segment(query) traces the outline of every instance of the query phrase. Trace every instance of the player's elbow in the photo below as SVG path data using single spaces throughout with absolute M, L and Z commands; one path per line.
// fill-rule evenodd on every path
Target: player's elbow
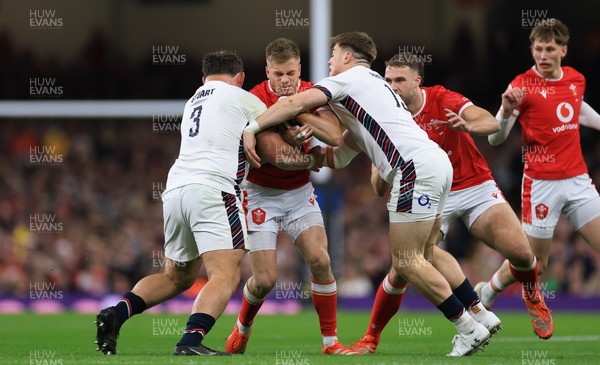
M 488 141 L 491 146 L 497 146 L 503 143 L 504 142 L 504 138 L 499 137 L 494 134 L 492 134 L 488 136 Z
M 338 146 L 340 145 L 343 139 L 342 138 L 342 133 L 340 132 L 329 136 L 329 142 L 328 144 L 333 147 Z

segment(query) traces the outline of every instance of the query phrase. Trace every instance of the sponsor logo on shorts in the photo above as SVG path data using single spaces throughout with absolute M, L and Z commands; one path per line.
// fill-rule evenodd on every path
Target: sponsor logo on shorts
M 259 225 L 265 222 L 266 214 L 266 212 L 261 208 L 257 208 L 253 210 L 252 211 L 252 220 L 255 224 Z
M 418 198 L 418 202 L 420 206 L 426 207 L 430 209 L 431 207 L 430 198 L 428 195 L 424 194 Z
M 536 214 L 536 218 L 542 220 L 546 218 L 549 210 L 548 206 L 544 205 L 546 204 L 541 203 L 541 204 L 536 205 L 535 210 Z

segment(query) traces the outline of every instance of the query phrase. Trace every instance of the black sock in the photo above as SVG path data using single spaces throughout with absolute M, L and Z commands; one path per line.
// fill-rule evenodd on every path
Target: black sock
M 465 309 L 463 305 L 457 297 L 457 296 L 453 294 L 439 305 L 437 307 L 445 316 L 447 319 L 452 320 L 459 318 L 463 313 Z
M 465 278 L 465 280 L 460 286 L 453 290 L 453 292 L 456 296 L 462 303 L 465 308 L 468 309 L 480 302 L 480 300 L 477 295 L 473 288 L 468 279 Z
M 128 319 L 132 316 L 143 312 L 147 308 L 146 304 L 142 298 L 131 292 L 127 292 L 115 307 L 117 319 L 121 325 Z
M 184 334 L 180 341 L 176 345 L 185 345 L 193 347 L 200 345 L 203 339 L 213 326 L 216 320 L 215 318 L 207 314 L 203 313 L 194 313 L 189 317 Z

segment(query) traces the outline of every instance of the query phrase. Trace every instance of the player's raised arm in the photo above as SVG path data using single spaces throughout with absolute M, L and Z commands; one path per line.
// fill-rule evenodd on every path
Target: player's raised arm
M 500 131 L 497 132 L 488 136 L 489 143 L 493 146 L 499 145 L 505 141 L 517 118 L 518 112 L 516 112 L 516 107 L 522 102 L 524 95 L 523 91 L 519 88 L 514 88 L 510 87 L 502 94 L 502 105 L 497 114 L 496 119 L 500 125 Z
M 486 110 L 474 105 L 470 105 L 464 109 L 460 115 L 447 108 L 444 110 L 447 112 L 446 117 L 448 117 L 447 125 L 451 128 L 455 130 L 470 133 L 474 135 L 486 136 L 499 131 L 500 127 L 495 118 Z
M 579 120 L 581 125 L 599 130 L 600 130 L 600 116 L 590 105 L 583 101 L 581 106 Z

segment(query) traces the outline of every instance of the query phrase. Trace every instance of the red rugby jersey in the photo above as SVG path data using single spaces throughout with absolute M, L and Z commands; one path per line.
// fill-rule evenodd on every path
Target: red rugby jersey
M 511 82 L 510 87 L 515 88 L 522 88 L 525 92 L 524 98 L 514 113 L 522 127 L 524 162 L 524 174 L 535 179 L 550 180 L 570 178 L 587 172 L 581 149 L 579 127 L 579 116 L 586 84 L 584 76 L 571 67 L 561 67 L 562 73 L 558 79 L 545 79 L 534 67 L 519 75 Z
M 454 171 L 453 180 L 451 191 L 460 190 L 478 185 L 493 178 L 490 170 L 485 160 L 477 148 L 470 134 L 453 130 L 447 126 L 439 125 L 436 121 L 447 121 L 445 107 L 460 115 L 465 108 L 473 104 L 469 99 L 440 85 L 429 87 L 421 87 L 424 99 L 422 108 L 412 117 L 428 134 L 430 139 L 437 143 L 448 155 Z
M 292 190 L 303 186 L 309 182 L 310 170 L 283 170 L 269 163 L 264 163 L 260 169 L 251 168 L 248 173 L 247 180 L 257 185 L 269 188 L 284 190 Z M 265 80 L 251 89 L 250 92 L 256 96 L 269 107 L 278 101 L 280 96 L 274 93 L 269 84 L 269 80 Z M 300 84 L 297 92 L 301 92 L 309 89 L 313 87 L 313 83 L 300 80 Z M 304 145 L 305 152 L 308 151 L 307 145 Z

